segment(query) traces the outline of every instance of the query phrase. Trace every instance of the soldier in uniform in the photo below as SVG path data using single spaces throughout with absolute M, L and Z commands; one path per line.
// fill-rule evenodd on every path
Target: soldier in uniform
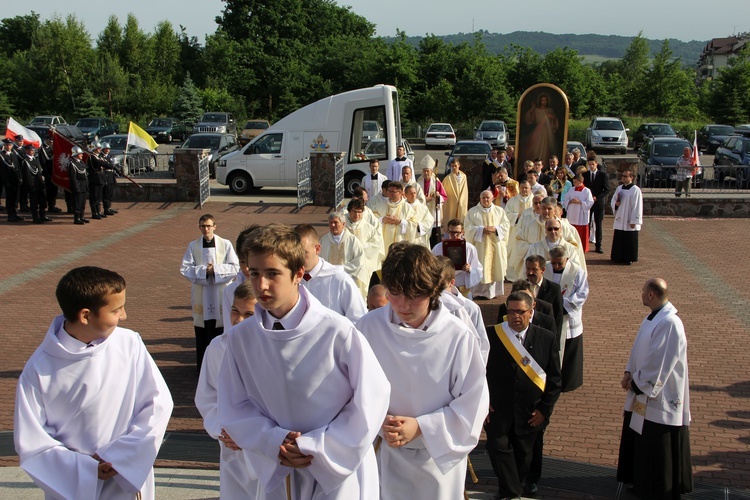
M 60 213 L 61 209 L 55 206 L 58 192 L 58 187 L 52 182 L 53 176 L 54 163 L 52 141 L 51 136 L 47 136 L 37 153 L 42 169 L 45 181 L 46 203 L 48 213 Z
M 68 166 L 68 176 L 69 178 L 74 212 L 74 224 L 82 224 L 90 222 L 89 219 L 84 218 L 85 205 L 88 193 L 88 170 L 86 165 L 83 160 L 83 151 L 80 147 L 76 146 L 71 149 L 71 157 Z
M 89 155 L 89 199 L 92 215 L 92 219 L 101 219 L 107 217 L 101 211 L 103 185 L 105 185 L 104 164 L 99 155 L 101 151 L 101 147 L 100 142 L 96 141 L 91 144 L 92 148 Z
M 23 179 L 23 185 L 25 185 L 29 196 L 32 219 L 34 223 L 39 224 L 46 222 L 50 222 L 54 219 L 47 217 L 45 212 L 46 206 L 46 201 L 45 180 L 42 168 L 38 158 L 35 154 L 35 148 L 31 143 L 24 147 L 24 157 L 21 161 L 21 172 Z
M 114 188 L 116 181 L 116 168 L 112 160 L 110 152 L 110 144 L 106 142 L 101 144 L 102 150 L 99 157 L 103 164 L 105 183 L 103 187 L 102 196 L 104 215 L 114 215 L 119 212 L 111 207 Z
M 19 195 L 17 199 L 17 203 L 20 204 L 19 212 L 29 212 L 30 210 L 28 202 L 28 187 L 21 182 L 23 178 L 20 169 L 20 165 L 25 156 L 23 143 L 24 135 L 19 134 L 14 138 L 15 142 L 13 146 L 13 151 L 17 158 L 17 163 L 19 167 L 19 180 L 20 178 L 19 187 Z
M 7 138 L 3 140 L 3 148 L 0 154 L 0 172 L 6 191 L 6 208 L 9 222 L 19 222 L 24 220 L 23 217 L 19 217 L 16 210 L 17 208 L 19 187 L 21 182 L 19 161 L 17 156 L 13 150 L 13 141 Z

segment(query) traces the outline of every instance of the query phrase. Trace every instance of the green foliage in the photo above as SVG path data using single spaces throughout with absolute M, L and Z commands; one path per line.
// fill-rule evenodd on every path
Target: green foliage
M 201 96 L 188 73 L 185 78 L 174 104 L 173 111 L 176 118 L 191 123 L 197 123 L 203 113 L 201 106 L 202 100 Z
M 717 123 L 724 123 L 737 124 L 750 122 L 750 45 L 746 45 L 735 58 L 730 59 L 728 66 L 719 70 L 719 75 L 708 87 L 704 100 L 708 105 L 708 112 Z
M 11 54 L 28 50 L 32 47 L 34 35 L 41 25 L 39 14 L 32 11 L 31 14 L 23 16 L 16 16 L 12 18 L 7 18 L 0 21 L 0 46 L 5 54 Z
M 77 110 L 77 118 L 90 117 L 99 117 L 105 115 L 104 108 L 100 105 L 99 101 L 87 87 L 84 91 L 79 100 L 79 106 Z

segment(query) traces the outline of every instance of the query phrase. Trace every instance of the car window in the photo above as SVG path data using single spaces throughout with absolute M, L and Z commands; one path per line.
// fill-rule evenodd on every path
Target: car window
M 209 149 L 214 150 L 219 149 L 220 137 L 214 136 L 199 136 L 193 135 L 184 143 L 183 148 Z
M 478 130 L 483 131 L 504 131 L 504 122 L 483 122 L 480 126 Z
M 730 150 L 734 149 L 736 141 L 736 138 L 730 137 L 725 140 L 723 146 L 724 147 Z
M 249 129 L 264 129 L 264 130 L 268 128 L 268 124 L 266 122 L 258 121 L 249 121 L 245 124 L 244 128 Z
M 235 146 L 236 145 L 236 141 L 234 136 L 230 136 L 227 138 L 228 142 L 228 146 L 231 147 Z
M 450 125 L 446 124 L 432 124 L 428 130 L 428 132 L 452 132 L 452 129 Z
M 744 150 L 745 154 L 750 154 L 750 140 L 745 140 L 743 141 L 744 145 Z
M 225 123 L 227 120 L 226 115 L 222 114 L 207 113 L 202 116 L 201 121 L 205 122 L 214 123 Z
M 124 150 L 127 141 L 126 137 L 122 137 L 106 138 L 105 136 L 106 142 L 109 142 L 111 149 L 120 150 Z
M 624 130 L 624 126 L 620 120 L 595 120 L 593 128 L 597 130 Z
M 91 128 L 100 126 L 99 125 L 99 120 L 95 119 L 82 119 L 84 120 L 79 120 L 76 125 L 76 126 L 81 127 L 86 127 Z
M 662 142 L 654 144 L 653 157 L 676 157 L 681 156 L 683 151 L 685 147 L 690 145 L 688 143 L 676 142 Z
M 729 135 L 733 133 L 734 129 L 731 127 L 727 126 L 723 127 L 722 126 L 718 126 L 716 127 L 711 127 L 710 131 L 714 135 Z
M 486 147 L 480 144 L 460 144 L 456 146 L 453 152 L 454 155 L 458 154 L 475 155 L 484 155 L 489 154 L 491 148 L 487 145 Z
M 281 153 L 283 134 L 278 133 L 276 134 L 267 134 L 254 143 L 253 150 L 254 153 L 265 154 L 277 154 Z

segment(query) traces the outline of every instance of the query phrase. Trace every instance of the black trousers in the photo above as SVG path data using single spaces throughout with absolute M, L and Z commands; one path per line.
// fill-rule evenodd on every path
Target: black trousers
M 216 327 L 216 320 L 206 320 L 203 327 L 194 326 L 196 342 L 197 368 L 197 372 L 200 373 L 203 359 L 206 349 L 212 340 L 223 333 L 223 327 Z
M 10 219 L 17 216 L 17 211 L 18 197 L 19 187 L 16 180 L 8 178 L 5 182 L 6 198 L 6 208 L 9 220 Z
M 46 209 L 46 194 L 43 184 L 42 186 L 38 186 L 34 189 L 30 189 L 28 193 L 29 194 L 30 208 L 33 219 L 36 220 L 40 218 L 44 218 L 46 215 L 45 211 Z
M 595 248 L 600 251 L 602 247 L 602 226 L 604 215 L 604 200 L 600 199 L 597 199 L 592 206 L 590 210 L 590 215 L 591 219 L 595 222 L 596 226 L 595 231 Z
M 20 208 L 24 209 L 28 209 L 29 207 L 28 199 L 29 195 L 29 191 L 28 187 L 25 183 L 20 185 L 18 201 L 19 205 L 20 203 Z
M 530 463 L 529 470 L 526 479 L 527 483 L 538 483 L 540 480 L 542 475 L 543 455 L 544 435 L 545 429 L 538 432 L 534 443 L 531 462 Z
M 114 188 L 114 184 L 108 180 L 102 187 L 102 197 L 103 207 L 105 211 L 111 208 L 112 199 Z
M 102 184 L 89 184 L 89 199 L 92 215 L 100 212 L 100 205 L 102 202 Z
M 87 191 L 76 191 L 71 194 L 74 213 L 76 213 L 82 217 L 84 213 L 85 209 L 86 201 L 88 193 Z
M 48 208 L 54 208 L 56 205 L 57 196 L 58 192 L 58 186 L 52 182 L 52 178 L 51 174 L 45 174 L 45 181 L 46 203 Z
M 527 479 L 535 442 L 539 433 L 538 431 L 519 436 L 513 430 L 513 425 L 507 434 L 496 434 L 490 425 L 485 427 L 487 439 L 486 447 L 494 473 L 498 478 L 498 496 L 503 497 L 517 497 L 521 495 L 523 484 Z

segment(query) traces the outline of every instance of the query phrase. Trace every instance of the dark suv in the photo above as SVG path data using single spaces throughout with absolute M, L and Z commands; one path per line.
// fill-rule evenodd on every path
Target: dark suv
M 715 178 L 723 182 L 728 177 L 732 177 L 736 179 L 739 185 L 746 187 L 750 186 L 750 136 L 741 136 L 731 136 L 725 139 L 721 146 L 717 148 L 714 158 L 714 167 L 727 166 L 724 168 L 716 168 Z
M 642 147 L 638 152 L 639 160 L 639 170 L 645 177 L 645 187 L 671 187 L 675 185 L 677 160 L 682 156 L 685 147 L 692 149 L 691 143 L 685 139 L 677 138 L 658 137 L 651 139 L 647 139 Z M 694 186 L 700 189 L 703 179 L 703 171 L 694 177 Z
M 105 136 L 119 133 L 119 124 L 107 118 L 101 118 L 92 117 L 88 118 L 83 118 L 79 119 L 76 125 L 88 142 L 96 141 L 100 138 Z
M 237 132 L 236 120 L 231 113 L 221 112 L 210 112 L 203 115 L 198 123 L 194 125 L 193 130 L 194 133 L 225 133 L 234 135 L 236 138 Z
M 182 123 L 175 118 L 166 118 L 162 117 L 152 119 L 145 130 L 157 143 L 170 143 L 176 138 L 183 141 L 186 139 L 189 134 L 188 126 Z
M 723 143 L 728 136 L 734 135 L 735 131 L 733 127 L 726 125 L 712 124 L 710 125 L 704 125 L 698 133 L 697 138 L 699 150 L 704 150 L 710 154 L 715 152 L 719 146 Z
M 641 125 L 636 131 L 633 137 L 633 146 L 636 151 L 642 146 L 647 138 L 664 137 L 677 137 L 677 135 L 671 126 L 665 123 L 646 123 Z

